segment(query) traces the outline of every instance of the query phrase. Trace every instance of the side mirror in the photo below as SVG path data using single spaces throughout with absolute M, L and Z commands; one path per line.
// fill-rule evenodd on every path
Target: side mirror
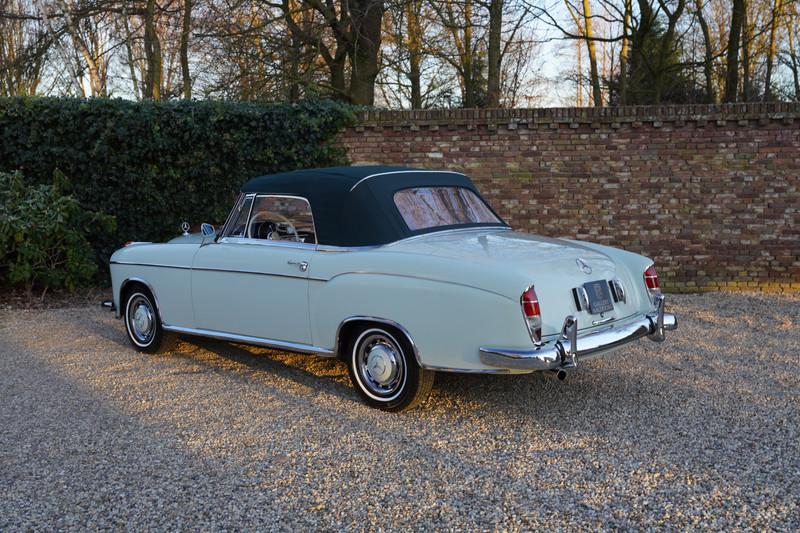
M 201 228 L 201 246 L 215 242 L 216 238 L 216 230 L 213 225 L 206 223 L 202 223 Z

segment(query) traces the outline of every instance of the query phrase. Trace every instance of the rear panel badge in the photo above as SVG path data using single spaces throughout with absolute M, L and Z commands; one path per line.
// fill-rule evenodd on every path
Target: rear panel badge
M 576 263 L 578 266 L 582 271 L 583 272 L 588 275 L 592 273 L 592 269 L 591 267 L 587 262 L 580 258 L 576 258 Z

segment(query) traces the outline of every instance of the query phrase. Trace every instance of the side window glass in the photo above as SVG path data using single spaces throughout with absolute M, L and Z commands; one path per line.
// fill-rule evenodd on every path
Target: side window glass
M 236 212 L 231 217 L 231 222 L 223 237 L 244 237 L 247 229 L 247 221 L 253 201 L 253 196 L 244 196 L 236 208 Z
M 253 205 L 252 213 L 246 231 L 246 238 L 316 244 L 315 230 L 310 205 L 306 199 L 294 197 L 276 196 L 258 196 Z

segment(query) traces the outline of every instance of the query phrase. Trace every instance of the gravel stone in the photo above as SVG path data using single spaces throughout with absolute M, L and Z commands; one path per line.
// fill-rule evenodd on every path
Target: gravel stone
M 662 344 L 641 341 L 613 355 L 582 363 L 563 383 L 538 375 L 510 376 L 438 375 L 431 399 L 415 411 L 392 415 L 365 407 L 352 388 L 342 362 L 202 339 L 186 339 L 172 353 L 159 356 L 140 354 L 129 346 L 122 322 L 97 306 L 26 310 L 0 309 L 0 531 L 85 530 L 400 530 L 663 529 L 752 529 L 799 530 L 800 514 L 800 295 L 707 294 L 668 296 L 668 308 L 678 314 L 680 328 Z

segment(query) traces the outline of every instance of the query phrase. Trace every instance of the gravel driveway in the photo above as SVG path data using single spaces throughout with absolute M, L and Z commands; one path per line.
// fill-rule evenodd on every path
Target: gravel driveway
M 712 295 L 670 296 L 667 306 L 678 314 L 680 329 L 663 345 L 642 341 L 618 355 L 585 363 L 563 383 L 539 376 L 438 376 L 431 399 L 418 410 L 392 415 L 369 409 L 359 402 L 342 363 L 207 340 L 189 340 L 168 356 L 141 355 L 130 348 L 121 322 L 99 307 L 0 312 L 0 531 L 27 529 L 340 529 L 409 530 L 573 528 L 747 527 L 798 530 L 800 520 L 800 296 Z

